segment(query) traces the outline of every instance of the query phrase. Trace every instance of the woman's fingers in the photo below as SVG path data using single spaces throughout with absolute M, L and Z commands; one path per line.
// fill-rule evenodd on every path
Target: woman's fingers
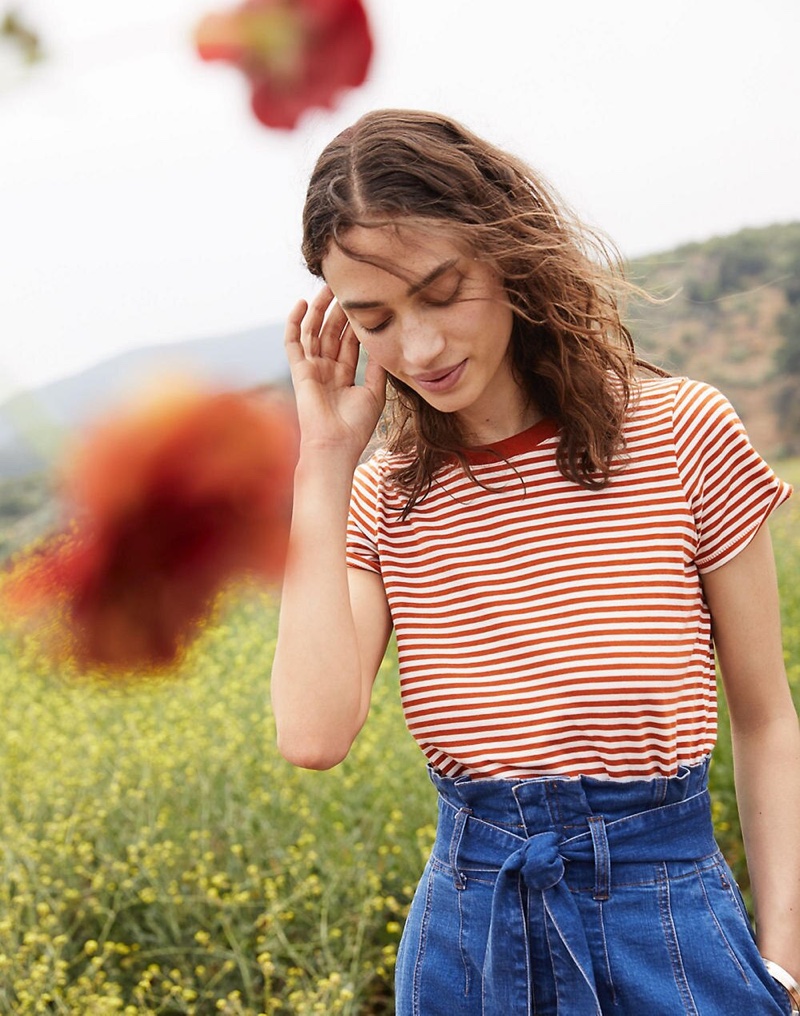
M 287 317 L 284 335 L 284 344 L 288 361 L 291 367 L 305 359 L 305 354 L 301 342 L 301 325 L 309 307 L 305 300 L 299 300 L 294 306 Z
M 338 361 L 350 370 L 354 376 L 358 364 L 360 349 L 360 345 L 350 324 L 345 320 L 344 328 L 338 341 Z
M 325 285 L 315 296 L 308 305 L 308 310 L 302 322 L 301 329 L 301 340 L 307 356 L 314 357 L 321 355 L 321 336 L 326 312 L 333 299 L 332 291 Z
M 348 319 L 338 303 L 334 303 L 330 307 L 320 335 L 320 355 L 334 359 L 338 359 L 340 355 L 340 346 L 345 330 L 348 326 Z
M 386 370 L 371 358 L 367 357 L 364 380 L 365 387 L 372 392 L 382 405 L 386 395 L 386 390 L 387 374 Z
M 306 314 L 301 320 L 300 337 L 306 357 L 321 357 L 336 361 L 341 359 L 342 341 L 349 328 L 347 316 L 339 305 L 334 300 L 333 294 L 329 287 L 324 286 L 308 305 Z

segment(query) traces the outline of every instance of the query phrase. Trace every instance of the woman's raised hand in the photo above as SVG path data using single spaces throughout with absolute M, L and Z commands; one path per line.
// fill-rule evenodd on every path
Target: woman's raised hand
M 349 452 L 357 459 L 366 446 L 376 426 L 385 402 L 386 373 L 376 364 L 367 362 L 364 385 L 356 385 L 355 380 L 359 354 L 359 343 L 342 309 L 334 300 L 330 288 L 325 286 L 308 305 L 303 299 L 293 308 L 286 322 L 285 346 L 295 392 L 302 443 L 306 446 L 335 446 L 338 450 Z

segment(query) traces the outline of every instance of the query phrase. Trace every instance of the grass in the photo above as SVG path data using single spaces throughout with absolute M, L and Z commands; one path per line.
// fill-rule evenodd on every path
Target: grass
M 195 649 L 177 680 L 129 690 L 53 679 L 37 658 L 8 643 L 0 649 L 0 687 L 5 713 L 0 739 L 2 843 L 0 847 L 0 1013 L 131 1013 L 386 1013 L 395 951 L 406 906 L 432 835 L 433 800 L 416 748 L 405 733 L 389 662 L 378 681 L 373 720 L 345 764 L 326 774 L 298 772 L 277 756 L 267 701 L 274 603 L 255 597 L 239 604 Z
M 0 741 L 0 1014 L 178 1014 L 252 1016 L 259 1014 L 390 1014 L 393 967 L 403 919 L 433 835 L 435 803 L 418 750 L 405 730 L 397 699 L 395 662 L 388 658 L 379 677 L 371 719 L 346 762 L 329 773 L 298 772 L 277 756 L 267 699 L 276 605 L 265 595 L 242 599 L 195 646 L 176 680 L 124 689 L 52 676 L 31 647 L 0 638 L 0 694 L 5 708 Z M 778 513 L 773 529 L 782 586 L 787 662 L 796 697 L 800 694 L 800 506 L 789 504 Z M 723 710 L 720 741 L 712 772 L 716 828 L 727 856 L 746 885 L 732 785 L 730 746 Z M 800 487 L 800 462 L 781 470 Z

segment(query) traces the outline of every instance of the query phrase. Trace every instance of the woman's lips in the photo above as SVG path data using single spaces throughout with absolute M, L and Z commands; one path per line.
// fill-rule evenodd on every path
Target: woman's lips
M 467 360 L 465 359 L 456 365 L 436 374 L 431 372 L 414 377 L 414 382 L 416 386 L 423 390 L 435 393 L 447 392 L 458 383 L 466 368 Z

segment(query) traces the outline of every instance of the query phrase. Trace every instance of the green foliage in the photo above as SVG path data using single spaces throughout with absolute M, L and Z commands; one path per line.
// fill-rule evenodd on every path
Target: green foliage
M 728 295 L 747 291 L 762 285 L 774 285 L 785 293 L 790 304 L 800 299 L 800 223 L 790 223 L 757 229 L 747 228 L 730 235 L 714 238 L 705 242 L 685 245 L 667 254 L 653 256 L 636 262 L 636 272 L 646 282 L 659 276 L 665 264 L 688 266 L 685 296 L 689 303 L 712 303 Z
M 40 61 L 43 57 L 41 41 L 37 33 L 26 23 L 22 19 L 17 11 L 9 10 L 4 15 L 0 21 L 0 37 L 6 40 L 16 48 L 25 62 L 31 64 Z
M 50 495 L 49 483 L 44 475 L 37 474 L 21 478 L 8 478 L 0 479 L 0 524 L 20 518 L 40 508 L 48 499 Z
M 54 520 L 55 512 L 50 481 L 46 474 L 36 474 L 15 478 L 0 478 L 0 563 L 12 553 L 44 533 Z
M 346 762 L 329 773 L 299 772 L 278 757 L 267 702 L 274 606 L 266 596 L 243 600 L 203 636 L 174 680 L 117 687 L 50 675 L 31 642 L 0 641 L 0 685 L 5 719 L 0 734 L 0 821 L 4 830 L 0 858 L 0 1013 L 123 1014 L 389 1013 L 395 952 L 405 912 L 431 839 L 435 804 L 419 751 L 406 733 L 398 703 L 395 666 L 389 659 L 377 683 L 374 716 Z
M 783 374 L 800 375 L 800 303 L 789 307 L 778 319 L 778 325 L 784 340 L 776 355 L 776 363 L 778 368 Z
M 685 245 L 673 251 L 638 260 L 629 266 L 631 277 L 658 300 L 652 304 L 642 300 L 632 307 L 627 322 L 644 357 L 670 371 L 703 380 L 720 388 L 741 412 L 746 426 L 759 434 L 758 446 L 763 453 L 774 457 L 800 454 L 800 409 L 797 405 L 800 374 L 800 221 L 761 229 L 748 229 L 701 243 Z
M 0 638 L 0 690 L 5 716 L 0 733 L 0 825 L 0 1013 L 105 1016 L 307 1014 L 390 1014 L 393 967 L 401 926 L 434 832 L 435 802 L 419 751 L 405 730 L 398 702 L 396 660 L 390 653 L 378 679 L 372 713 L 348 760 L 329 773 L 300 772 L 278 758 L 267 700 L 276 606 L 267 596 L 244 598 L 203 635 L 174 680 L 115 686 L 50 673 L 32 643 Z M 789 502 L 772 522 L 782 592 L 788 669 L 796 700 L 800 701 L 800 506 Z M 745 891 L 747 882 L 733 788 L 730 740 L 723 702 L 719 740 L 711 775 L 717 836 Z M 778 470 L 792 482 L 800 482 L 800 460 Z

